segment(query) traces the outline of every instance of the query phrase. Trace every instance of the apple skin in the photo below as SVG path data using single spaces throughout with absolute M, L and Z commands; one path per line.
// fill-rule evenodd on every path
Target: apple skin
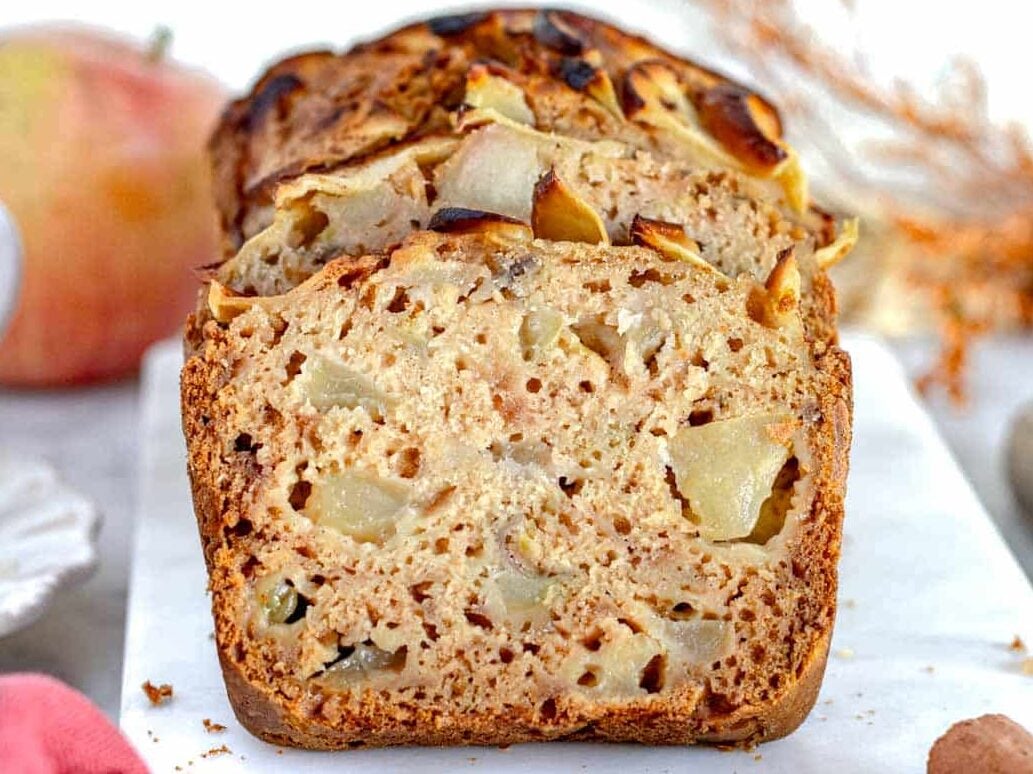
M 19 387 L 67 386 L 116 378 L 134 372 L 147 345 L 177 330 L 193 303 L 199 283 L 192 269 L 217 259 L 219 238 L 204 145 L 225 100 L 224 90 L 214 79 L 150 56 L 144 48 L 91 28 L 40 26 L 0 34 L 0 197 L 17 223 L 24 248 L 22 284 L 10 326 L 0 334 L 0 384 Z

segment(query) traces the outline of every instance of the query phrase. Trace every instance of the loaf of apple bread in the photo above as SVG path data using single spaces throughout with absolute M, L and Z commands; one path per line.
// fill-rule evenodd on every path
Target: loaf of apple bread
M 752 743 L 785 735 L 803 721 L 820 686 L 833 620 L 851 415 L 850 360 L 836 345 L 835 296 L 824 270 L 850 250 L 857 226 L 816 209 L 773 107 L 743 87 L 600 22 L 559 11 L 504 11 L 432 19 L 341 55 L 309 54 L 280 62 L 227 111 L 211 146 L 228 258 L 210 274 L 199 308 L 187 323 L 182 409 L 196 513 L 209 574 L 218 651 L 232 705 L 245 728 L 274 743 L 329 749 L 396 744 L 495 744 L 564 738 L 665 743 Z

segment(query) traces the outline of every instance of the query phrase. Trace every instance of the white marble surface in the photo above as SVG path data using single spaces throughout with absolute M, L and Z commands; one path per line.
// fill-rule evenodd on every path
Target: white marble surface
M 37 670 L 54 674 L 90 695 L 112 718 L 118 715 L 129 545 L 138 472 L 138 385 L 133 381 L 112 386 L 31 394 L 0 390 L 0 445 L 15 447 L 45 457 L 55 465 L 68 482 L 99 502 L 104 520 L 100 535 L 100 566 L 96 574 L 79 587 L 63 593 L 41 620 L 22 632 L 0 640 L 0 671 Z M 1008 419 L 1022 400 L 1033 400 L 1033 339 L 1002 339 L 986 342 L 977 349 L 973 372 L 973 402 L 967 411 L 960 412 L 936 398 L 930 405 L 941 432 L 1027 573 L 1033 575 L 1033 520 L 1021 515 L 1006 485 L 999 449 Z M 929 360 L 929 344 L 914 342 L 893 346 L 913 375 Z
M 1033 577 L 1033 515 L 1022 511 L 1010 488 L 1004 456 L 1008 430 L 1014 417 L 1022 406 L 1033 401 L 1033 337 L 1002 336 L 980 342 L 975 348 L 968 372 L 970 399 L 967 407 L 953 406 L 942 393 L 932 394 L 926 404 L 952 452 L 964 470 L 1027 575 Z M 912 375 L 920 373 L 929 363 L 931 342 L 911 340 L 894 342 L 893 349 Z

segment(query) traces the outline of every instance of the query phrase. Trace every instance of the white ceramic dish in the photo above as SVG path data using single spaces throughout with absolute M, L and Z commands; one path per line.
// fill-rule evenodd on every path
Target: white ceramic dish
M 97 563 L 96 538 L 100 517 L 92 503 L 60 481 L 52 467 L 38 459 L 27 458 L 12 451 L 0 449 L 0 638 L 24 627 L 39 618 L 54 595 L 61 587 L 88 576 Z

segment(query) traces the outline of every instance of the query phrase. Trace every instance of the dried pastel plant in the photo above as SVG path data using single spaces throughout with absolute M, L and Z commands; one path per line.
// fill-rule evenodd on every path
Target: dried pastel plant
M 987 115 L 987 84 L 974 62 L 958 58 L 947 65 L 937 94 L 921 95 L 909 83 L 878 84 L 862 51 L 838 49 L 823 43 L 801 18 L 791 0 L 703 0 L 715 16 L 715 32 L 789 116 L 794 143 L 803 150 L 825 200 L 863 215 L 865 227 L 852 267 L 844 267 L 843 287 L 846 313 L 884 329 L 909 332 L 935 326 L 941 332 L 942 350 L 937 362 L 919 382 L 922 389 L 941 383 L 958 403 L 964 400 L 964 374 L 970 345 L 977 336 L 992 330 L 1029 329 L 1033 324 L 1033 146 L 1020 126 L 994 124 Z M 843 13 L 854 14 L 853 4 L 844 3 Z

